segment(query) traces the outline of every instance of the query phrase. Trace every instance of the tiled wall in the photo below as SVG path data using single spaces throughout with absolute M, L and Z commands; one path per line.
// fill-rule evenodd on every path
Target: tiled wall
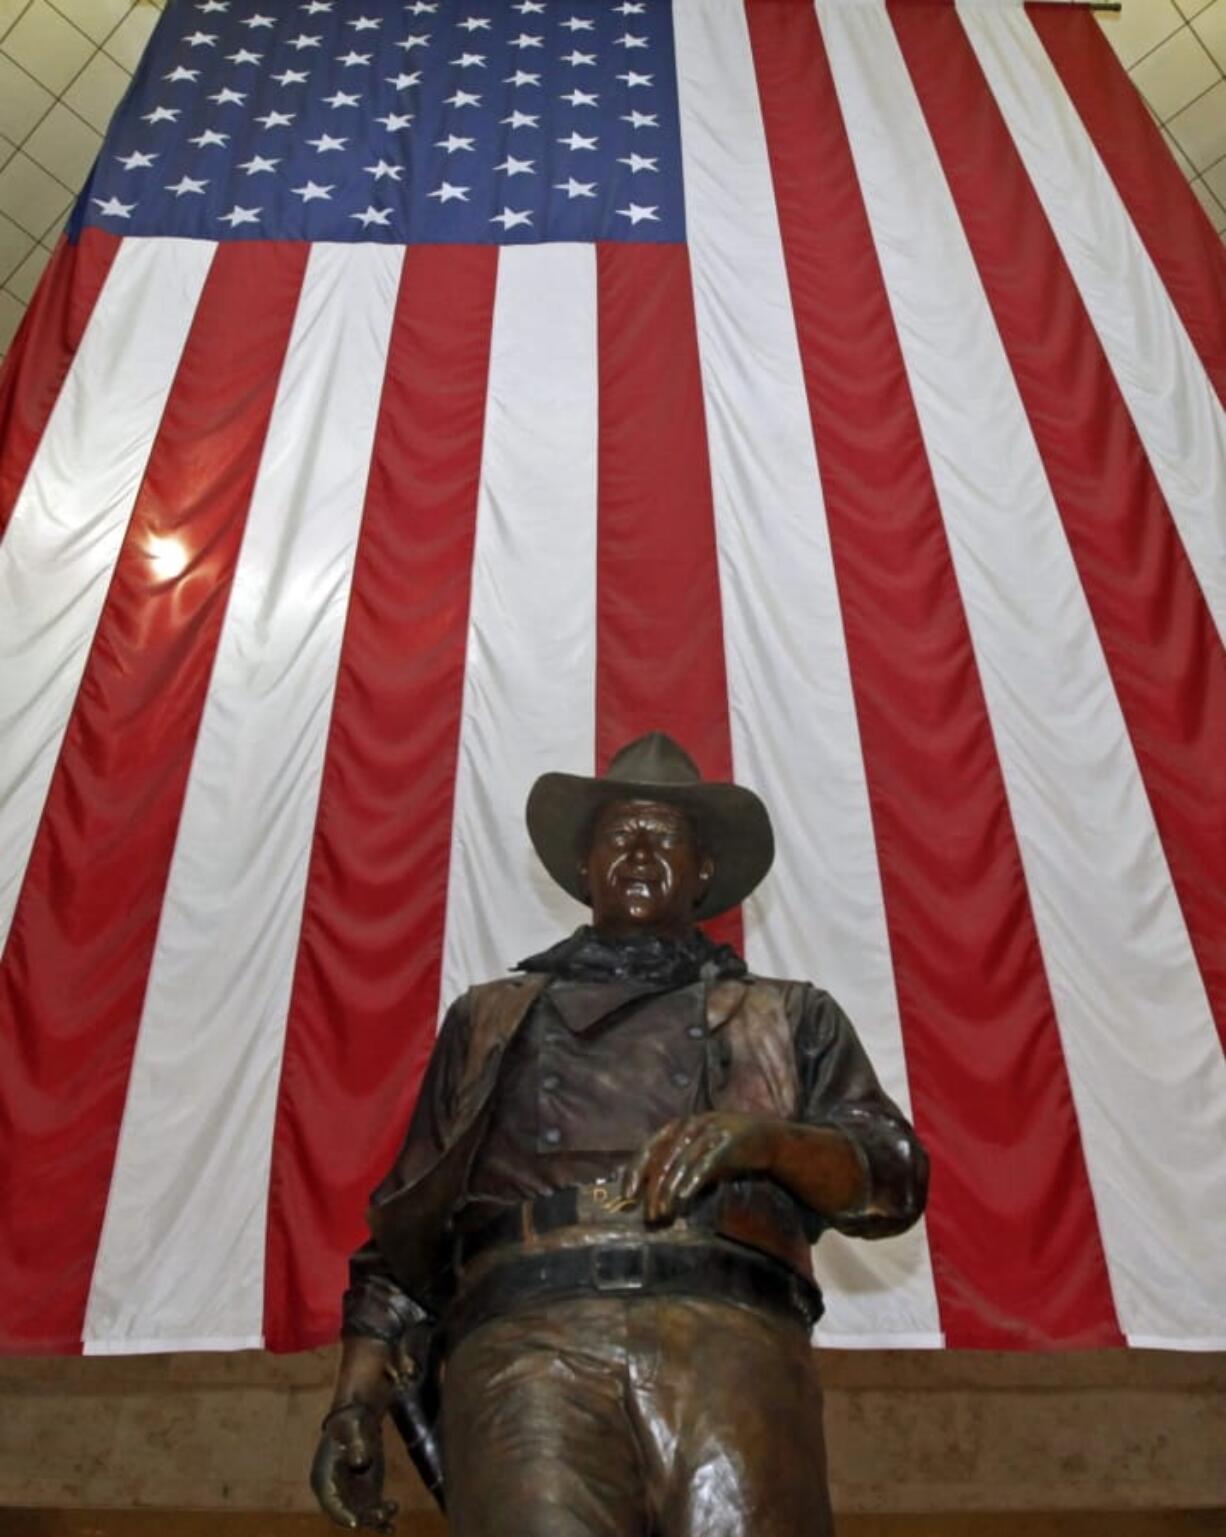
M 0 358 L 8 347 L 75 194 L 90 168 L 111 114 L 130 77 L 164 0 L 0 0 Z M 1124 0 L 1123 13 L 1099 15 L 1106 36 L 1147 100 L 1174 155 L 1217 230 L 1226 238 L 1226 0 Z

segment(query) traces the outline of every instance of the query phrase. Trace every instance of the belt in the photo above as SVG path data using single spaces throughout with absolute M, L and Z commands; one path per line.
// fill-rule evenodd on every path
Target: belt
M 461 1270 L 471 1264 L 479 1254 L 496 1245 L 520 1243 L 536 1234 L 548 1233 L 565 1227 L 623 1221 L 641 1228 L 641 1214 L 632 1218 L 627 1215 L 638 1208 L 620 1196 L 620 1183 L 611 1181 L 569 1187 L 517 1204 L 487 1220 L 470 1232 L 456 1239 L 455 1261 Z
M 605 1296 L 658 1298 L 664 1296 L 700 1297 L 780 1312 L 811 1328 L 824 1311 L 820 1293 L 811 1282 L 782 1263 L 720 1243 L 688 1243 L 640 1242 L 563 1249 L 509 1257 L 459 1294 L 446 1319 L 447 1347 L 452 1349 L 461 1337 L 482 1323 L 521 1308 L 566 1297 Z

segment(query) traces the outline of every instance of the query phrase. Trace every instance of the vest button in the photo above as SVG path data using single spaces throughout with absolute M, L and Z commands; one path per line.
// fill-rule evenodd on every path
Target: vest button
M 695 1024 L 688 1027 L 686 1033 L 690 1038 L 697 1039 L 701 1038 L 707 1033 L 703 1025 Z
M 554 1127 L 549 1127 L 544 1130 L 542 1134 L 543 1141 L 550 1146 L 556 1146 L 561 1142 L 562 1134 L 558 1128 Z
M 691 1082 L 690 1076 L 682 1072 L 676 1072 L 671 1075 L 671 1081 L 674 1087 L 681 1089 L 688 1087 Z
M 559 1074 L 552 1072 L 545 1075 L 541 1081 L 541 1088 L 547 1091 L 553 1091 L 559 1088 L 561 1084 L 561 1078 Z

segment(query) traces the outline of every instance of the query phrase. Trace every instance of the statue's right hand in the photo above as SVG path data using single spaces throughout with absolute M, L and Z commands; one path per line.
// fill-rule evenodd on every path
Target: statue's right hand
M 360 1528 L 390 1534 L 398 1508 L 396 1502 L 383 1499 L 384 1457 L 379 1416 L 367 1405 L 351 1404 L 332 1411 L 325 1420 L 311 1469 L 311 1486 L 323 1510 L 339 1525 L 351 1529 Z

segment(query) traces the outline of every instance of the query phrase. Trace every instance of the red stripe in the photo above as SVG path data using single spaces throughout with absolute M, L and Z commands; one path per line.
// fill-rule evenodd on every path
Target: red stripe
M 935 1163 L 928 1226 L 941 1319 L 949 1345 L 984 1349 L 1121 1343 L 1045 970 L 989 720 L 939 506 L 825 51 L 812 8 L 750 0 L 747 7 L 782 235 L 835 563 L 877 845 L 915 1118 Z
M 1049 55 L 1155 267 L 1221 401 L 1226 405 L 1226 250 L 1171 155 L 1159 129 L 1092 16 L 1085 9 L 1048 4 L 1026 5 L 1027 14 Z
M 711 481 L 689 259 L 686 247 L 609 244 L 597 246 L 599 397 L 596 697 L 597 763 L 602 769 L 620 746 L 651 729 L 666 730 L 691 753 L 706 779 L 731 780 L 733 773 Z M 741 945 L 740 910 L 709 926 L 714 938 Z
M 6 1097 L 0 1166 L 22 1172 L 5 1186 L 0 1226 L 9 1238 L 0 1267 L 0 1315 L 6 1349 L 76 1351 L 79 1343 L 143 999 L 187 777 L 231 580 L 305 264 L 306 247 L 251 243 L 219 247 L 204 287 L 128 529 L 53 779 L 0 971 L 0 1088 Z M 180 541 L 189 560 L 180 575 L 160 578 L 149 556 L 153 541 Z
M 1094 328 L 956 12 L 940 9 L 922 14 L 904 6 L 892 12 L 894 25 L 971 247 L 1045 467 L 1112 676 L 1220 1034 L 1226 1046 L 1226 890 L 1215 855 L 1223 849 L 1226 819 L 1226 660 L 1214 623 Z
M 270 1349 L 304 1349 L 335 1338 L 347 1255 L 364 1237 L 363 1217 L 370 1190 L 392 1160 L 434 1041 L 439 995 L 454 786 L 460 727 L 472 559 L 497 261 L 496 247 L 423 246 L 407 251 L 396 309 L 331 725 L 287 1035 L 273 1147 L 265 1288 L 265 1335 Z
M 87 230 L 76 245 L 61 237 L 0 370 L 0 538 L 5 530 L 47 422 L 121 242 L 118 237 L 96 230 Z

